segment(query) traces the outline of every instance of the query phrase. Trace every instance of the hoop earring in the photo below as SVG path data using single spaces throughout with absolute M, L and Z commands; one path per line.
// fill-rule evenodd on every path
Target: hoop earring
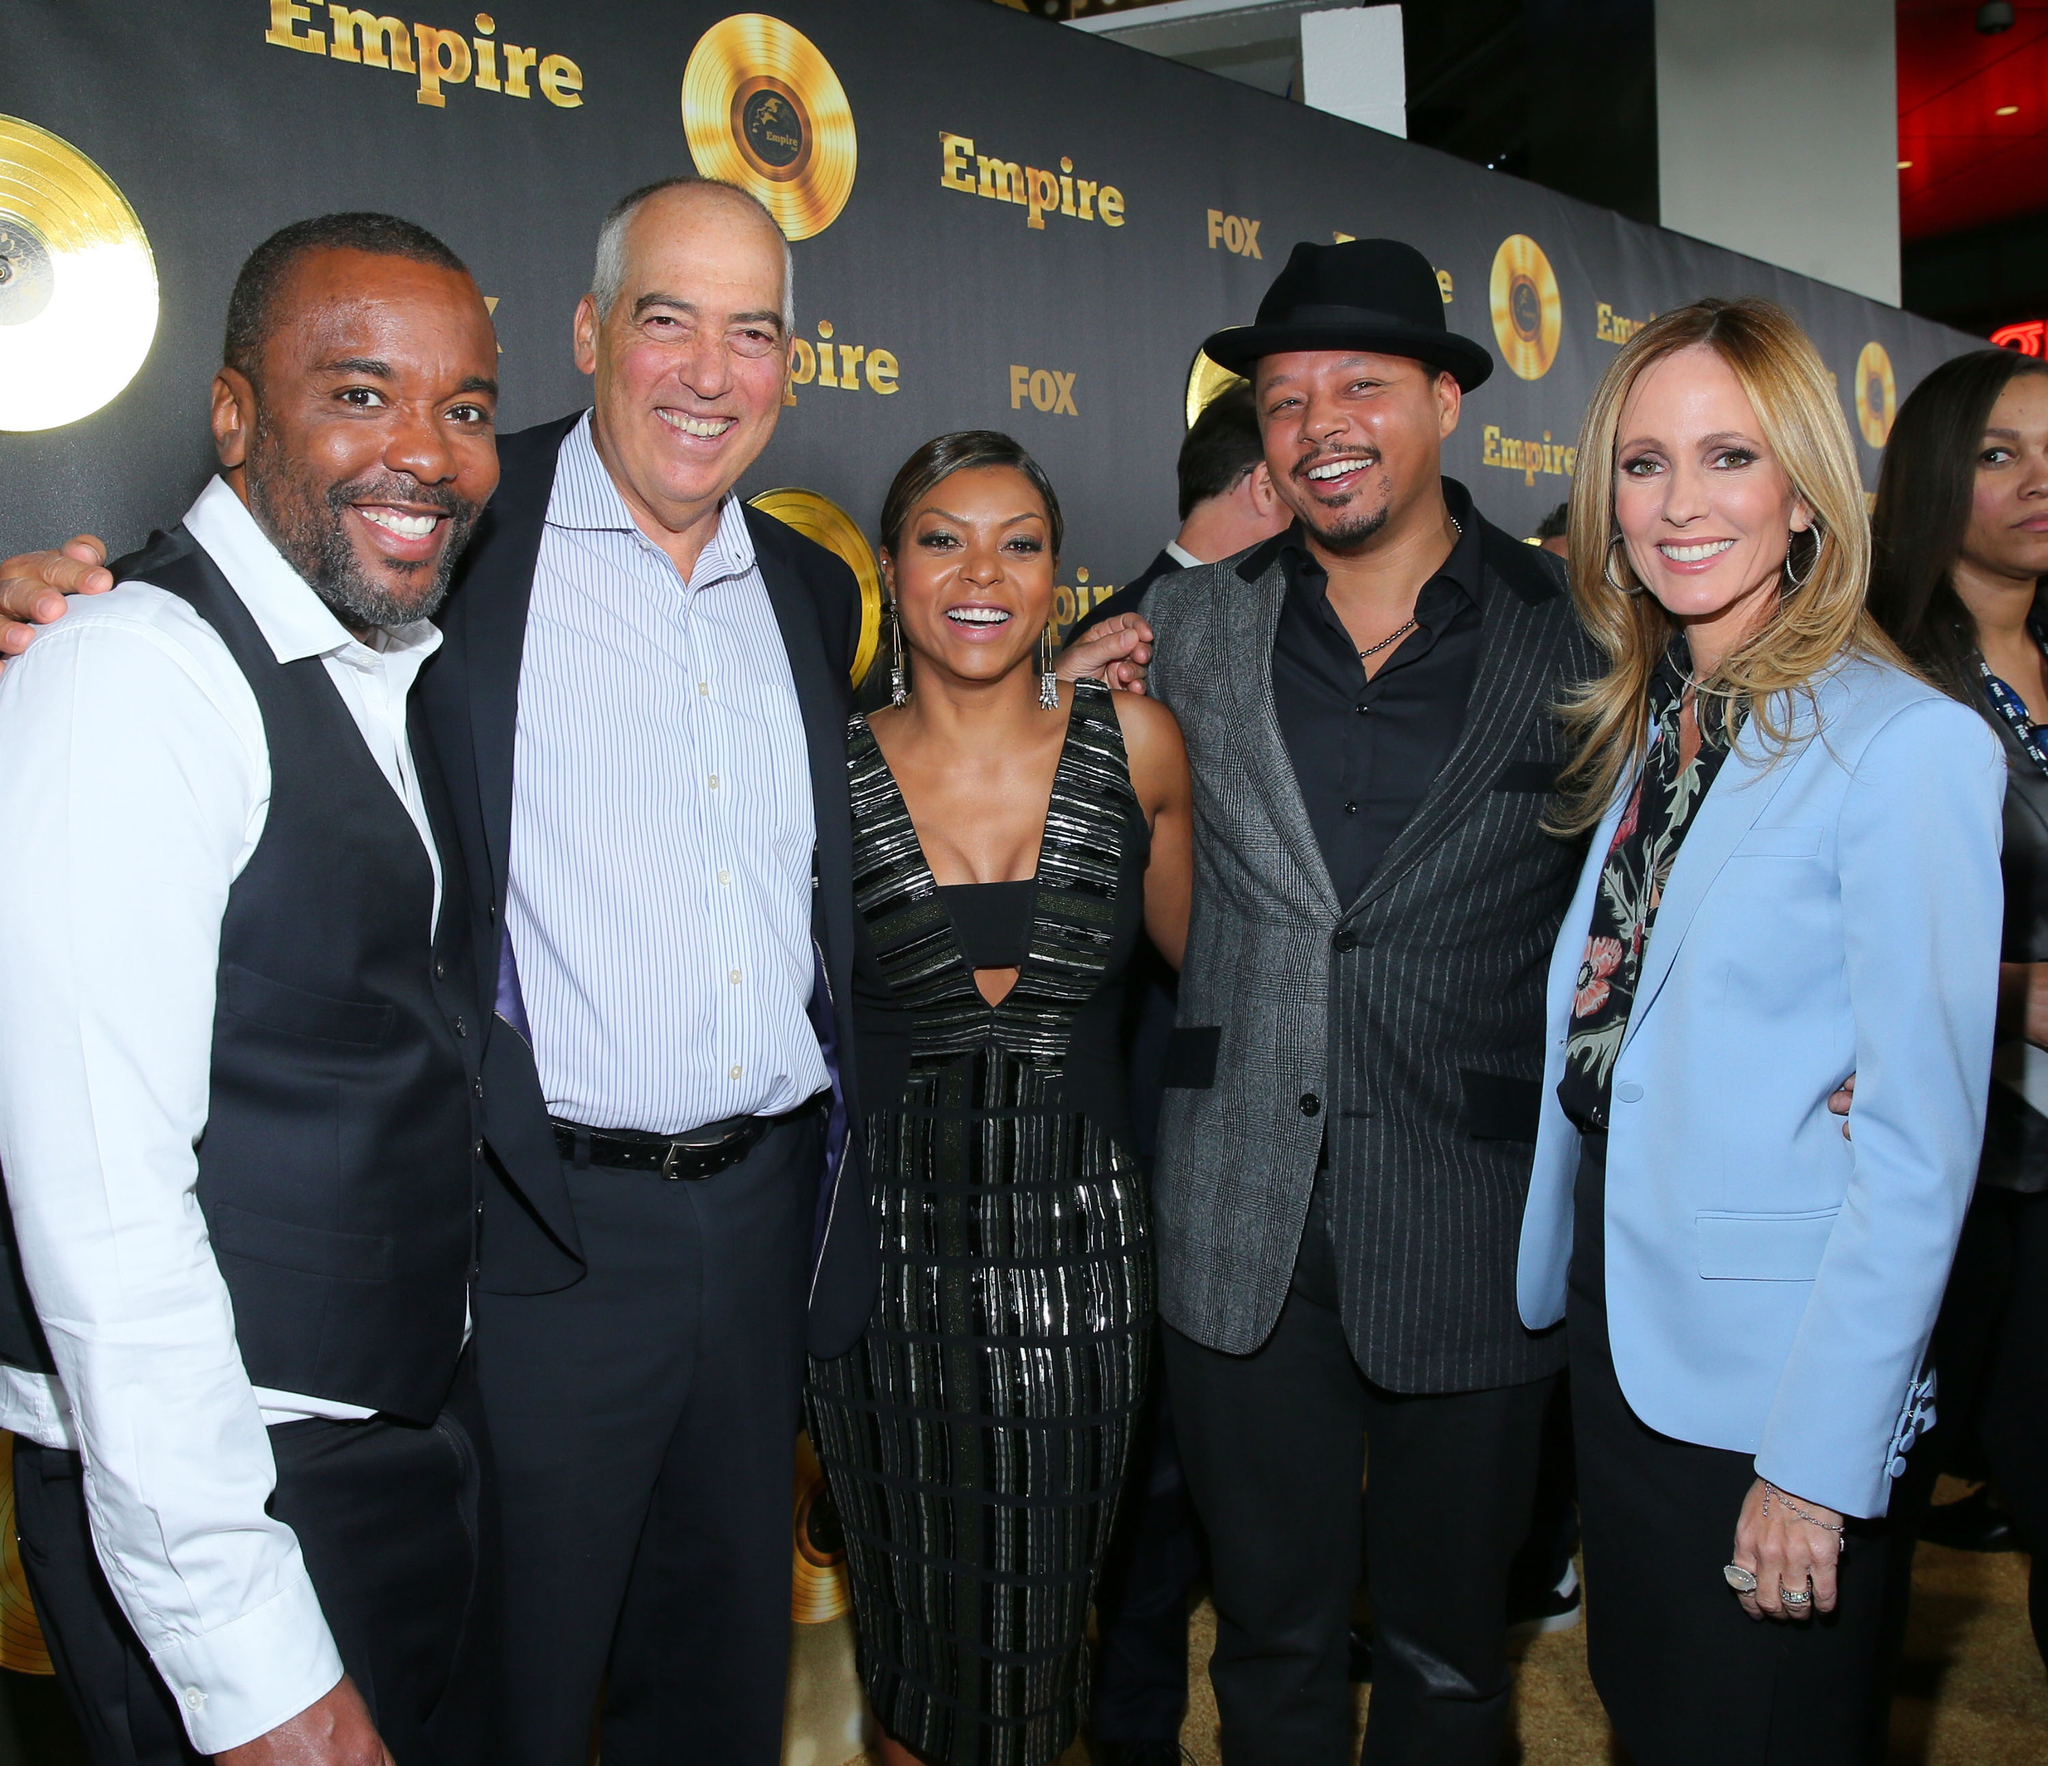
M 1626 596 L 1634 596 L 1643 593 L 1643 585 L 1639 582 L 1632 586 L 1616 581 L 1613 572 L 1614 550 L 1617 545 L 1625 545 L 1625 538 L 1616 534 L 1611 540 L 1603 564 L 1603 580 L 1615 591 Z
M 1796 576 L 1791 572 L 1792 544 L 1788 541 L 1788 550 L 1782 570 L 1787 592 L 1794 591 L 1804 587 L 1811 578 L 1816 567 L 1821 543 L 1820 530 L 1817 523 L 1805 531 L 1812 538 L 1812 550 L 1804 573 Z M 1799 537 L 1796 531 L 1792 537 L 1794 542 Z
M 893 707 L 900 707 L 905 704 L 909 695 L 907 668 L 901 633 L 900 613 L 892 597 L 890 608 L 891 645 L 890 702 Z
M 1038 657 L 1040 677 L 1039 704 L 1041 709 L 1054 710 L 1059 709 L 1058 681 L 1054 669 L 1051 644 L 1052 627 L 1049 621 L 1041 630 L 1038 643 Z

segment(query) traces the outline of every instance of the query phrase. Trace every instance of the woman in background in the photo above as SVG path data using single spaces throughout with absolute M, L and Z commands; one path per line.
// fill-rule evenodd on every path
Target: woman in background
M 1941 1422 L 1931 1444 L 1947 1470 L 1989 1478 L 2016 1533 L 2033 1556 L 2029 1604 L 2034 1639 L 2048 1662 L 2048 613 L 2038 595 L 2048 565 L 2048 362 L 1988 348 L 1952 360 L 1933 371 L 1901 406 L 1887 446 L 1873 518 L 1876 554 L 1870 605 L 1878 620 L 1928 679 L 1987 719 L 2002 742 L 2008 775 L 2002 860 L 2005 900 L 1997 1043 L 1977 1188 L 1934 1339 Z M 1981 1496 L 1960 1505 L 1950 1525 L 1996 1516 Z
M 1007 436 L 979 431 L 937 437 L 905 462 L 882 509 L 881 557 L 895 612 L 892 705 L 849 726 L 857 929 L 854 1018 L 882 1272 L 877 1308 L 859 1345 L 811 1371 L 810 1428 L 845 1531 L 863 1681 L 888 1738 L 885 1758 L 950 1766 L 1048 1766 L 1071 1744 L 1086 1708 L 1085 1623 L 1146 1378 L 1153 1303 L 1148 1201 L 1128 1130 L 1121 1055 L 1122 983 L 1142 929 L 1176 967 L 1186 938 L 1191 876 L 1190 780 L 1177 724 L 1157 703 L 1090 682 L 1056 685 L 1046 653 L 1063 519 L 1039 465 Z
M 1912 675 L 1864 609 L 1870 546 L 1854 449 L 1824 364 L 1788 315 L 1766 303 L 1704 301 L 1655 319 L 1620 351 L 1593 398 L 1580 440 L 1571 524 L 1572 594 L 1610 666 L 1564 708 L 1576 741 L 1564 822 L 1595 837 L 1549 973 L 1550 1054 L 1520 1261 L 1521 1312 L 1532 1329 L 1567 1321 L 1582 1509 L 1592 1678 L 1636 1766 L 1721 1762 L 1848 1766 L 1882 1750 L 1886 1572 L 1897 1541 L 1876 1522 L 1925 1412 L 1921 1365 L 1974 1176 L 1995 1009 L 2002 756 L 1983 722 Z M 1842 1137 L 1827 1100 L 1853 1070 L 1859 1074 L 1854 1142 Z

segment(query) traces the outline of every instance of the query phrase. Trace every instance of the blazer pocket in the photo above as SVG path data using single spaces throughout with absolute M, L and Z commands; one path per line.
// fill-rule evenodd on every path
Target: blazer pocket
M 1221 1026 L 1176 1027 L 1170 1034 L 1165 1051 L 1163 1085 L 1168 1088 L 1213 1089 L 1220 1046 Z
M 1735 846 L 1732 858 L 1808 858 L 1818 856 L 1823 829 L 1816 826 L 1775 826 L 1754 828 Z
M 1540 1114 L 1541 1082 L 1461 1069 L 1466 1132 L 1475 1139 L 1533 1143 L 1537 1138 Z
M 296 988 L 231 963 L 222 964 L 219 981 L 219 1005 L 227 1014 L 267 1029 L 312 1040 L 361 1047 L 381 1045 L 391 1028 L 395 1014 L 390 1005 L 339 999 Z
M 1707 1280 L 1812 1281 L 1817 1274 L 1839 1212 L 1839 1208 L 1796 1213 L 1699 1212 L 1695 1215 L 1700 1275 Z
M 1520 760 L 1507 763 L 1495 780 L 1493 789 L 1501 791 L 1539 793 L 1547 794 L 1556 791 L 1558 763 L 1538 760 Z
M 346 1233 L 271 1218 L 222 1203 L 205 1210 L 211 1240 L 216 1251 L 249 1261 L 340 1280 L 374 1282 L 391 1280 L 395 1267 L 394 1245 L 389 1236 Z

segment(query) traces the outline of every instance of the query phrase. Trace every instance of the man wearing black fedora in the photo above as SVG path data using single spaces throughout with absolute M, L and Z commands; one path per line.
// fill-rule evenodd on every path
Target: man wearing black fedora
M 1541 1423 L 1564 1345 L 1521 1328 L 1514 1301 L 1515 1252 L 1537 1121 L 1545 963 L 1578 871 L 1579 852 L 1541 825 L 1565 748 L 1551 709 L 1564 685 L 1595 671 L 1556 560 L 1494 528 L 1440 469 L 1440 447 L 1493 362 L 1484 348 L 1447 329 L 1435 274 L 1422 253 L 1392 240 L 1297 246 L 1248 327 L 1217 333 L 1204 348 L 1254 383 L 1267 466 L 1295 524 L 1239 559 L 1164 577 L 1142 609 L 1154 645 L 1148 687 L 1179 716 L 1193 768 L 1198 810 L 1194 911 L 1169 1062 L 1155 1198 L 1165 1357 L 1187 1475 L 1212 1543 L 1219 1636 L 1212 1669 L 1229 1765 L 1335 1766 L 1350 1756 L 1347 1629 L 1364 1547 L 1377 1645 L 1366 1761 L 1493 1766 L 1505 1740 L 1510 1685 L 1503 1640 L 1506 1577 L 1529 1518 Z

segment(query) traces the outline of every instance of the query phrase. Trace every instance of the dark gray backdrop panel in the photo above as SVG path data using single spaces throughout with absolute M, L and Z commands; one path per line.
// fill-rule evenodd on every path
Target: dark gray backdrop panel
M 1901 398 L 1927 369 L 1975 340 L 1850 294 L 1178 65 L 970 0 L 781 0 L 774 13 L 810 37 L 845 85 L 858 131 L 858 171 L 849 202 L 825 232 L 797 244 L 799 334 L 891 350 L 901 367 L 895 395 L 802 387 L 747 489 L 799 483 L 835 499 L 870 528 L 891 471 L 928 434 L 976 424 L 1008 428 L 1043 457 L 1069 508 L 1063 581 L 1116 582 L 1145 562 L 1174 526 L 1172 471 L 1190 353 L 1215 326 L 1246 321 L 1293 240 L 1390 234 L 1415 242 L 1454 280 L 1449 323 L 1495 350 L 1487 281 L 1497 247 L 1517 232 L 1538 241 L 1561 287 L 1563 326 L 1554 364 L 1534 382 L 1501 370 L 1471 398 L 1448 460 L 1496 521 L 1522 532 L 1567 492 L 1566 478 L 1484 465 L 1483 430 L 1566 446 L 1614 346 L 1595 337 L 1597 302 L 1636 320 L 1702 294 L 1765 294 L 1796 309 L 1837 375 L 1850 424 L 1857 354 L 1873 340 L 1888 352 Z M 162 286 L 162 322 L 145 368 L 111 406 L 60 431 L 0 437 L 0 552 L 92 527 L 122 547 L 176 518 L 211 466 L 203 415 L 226 296 L 241 257 L 276 225 L 326 209 L 385 207 L 442 233 L 498 298 L 507 430 L 586 402 L 567 333 L 601 212 L 625 188 L 691 166 L 680 118 L 680 83 L 693 44 L 729 9 L 688 0 L 495 4 L 496 39 L 570 56 L 584 75 L 580 108 L 451 86 L 442 109 L 420 105 L 414 78 L 267 45 L 270 0 L 10 0 L 0 11 L 0 110 L 50 129 L 95 159 L 125 191 L 149 233 Z M 940 133 L 973 137 L 980 152 L 1111 183 L 1126 199 L 1121 229 L 1052 215 L 1034 232 L 1021 208 L 942 188 Z M 1011 364 L 1073 374 L 1074 416 L 1010 407 Z M 1208 244 L 1209 209 L 1259 220 L 1259 260 Z M 370 9 L 465 33 L 474 14 L 445 0 Z M 1858 439 L 1868 484 L 1879 452 Z M 300 29 L 326 28 L 324 5 Z

